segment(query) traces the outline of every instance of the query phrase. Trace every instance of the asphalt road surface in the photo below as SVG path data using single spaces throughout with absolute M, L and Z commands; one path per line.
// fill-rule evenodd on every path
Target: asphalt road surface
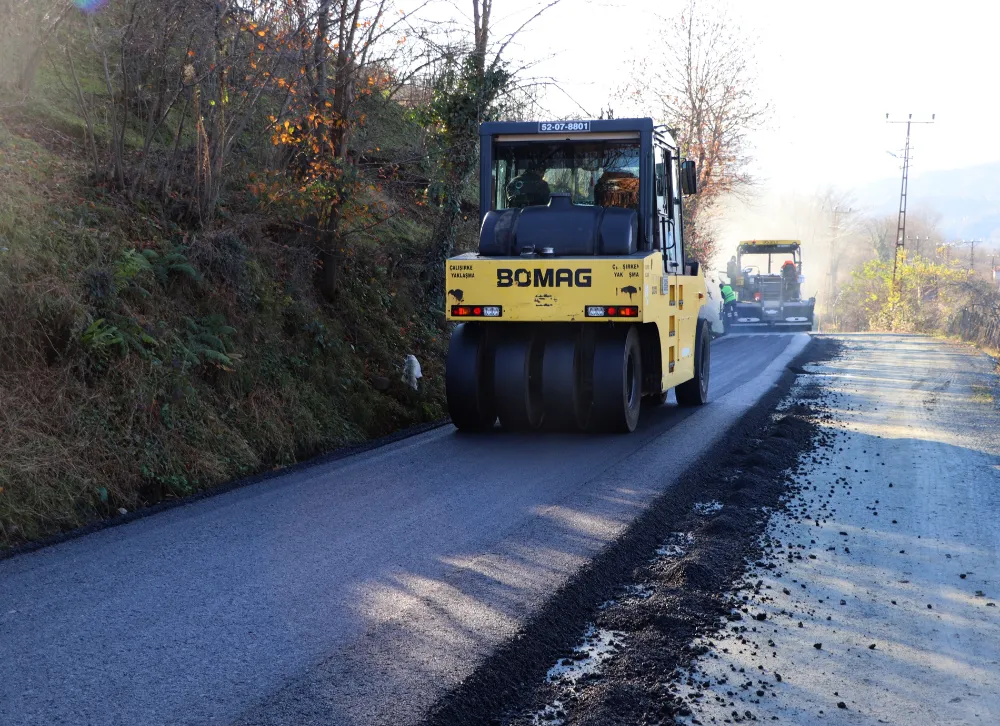
M 727 336 L 713 343 L 711 404 L 695 411 L 669 406 L 644 410 L 639 430 L 631 436 L 533 435 L 458 436 L 450 425 L 382 448 L 230 492 L 0 563 L 0 723 L 24 725 L 331 724 L 353 726 L 416 724 L 436 698 L 461 681 L 492 648 L 508 639 L 556 587 L 614 538 L 662 490 L 677 483 L 678 475 L 764 394 L 808 340 L 808 335 Z

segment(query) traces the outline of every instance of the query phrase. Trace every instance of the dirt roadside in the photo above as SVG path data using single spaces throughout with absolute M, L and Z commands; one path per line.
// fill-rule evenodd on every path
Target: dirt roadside
M 995 362 L 965 347 L 916 336 L 860 336 L 843 338 L 842 355 L 802 379 L 792 401 L 813 386 L 826 400 L 830 412 L 821 421 L 825 443 L 804 457 L 786 508 L 771 519 L 764 538 L 768 555 L 745 575 L 743 587 L 732 596 L 742 612 L 764 620 L 734 622 L 721 634 L 697 644 L 708 649 L 674 683 L 694 713 L 680 723 L 739 723 L 756 719 L 796 724 L 1000 724 L 1000 421 Z
M 727 447 L 695 465 L 685 484 L 667 493 L 622 539 L 554 598 L 547 610 L 438 706 L 428 723 L 530 725 L 786 723 L 797 724 L 994 724 L 1000 722 L 1000 436 L 1000 382 L 992 360 L 965 347 L 916 336 L 821 336 L 790 369 L 800 375 L 786 380 L 732 431 Z
M 803 390 L 800 401 L 775 414 L 803 366 L 834 358 L 840 344 L 822 336 L 815 339 L 776 387 L 733 428 L 724 445 L 691 466 L 682 483 L 667 492 L 619 539 L 554 596 L 547 607 L 527 624 L 513 641 L 492 655 L 469 679 L 435 706 L 426 724 L 608 724 L 672 723 L 675 717 L 690 713 L 687 702 L 669 688 L 669 677 L 703 650 L 691 641 L 718 628 L 732 608 L 727 593 L 737 586 L 748 562 L 758 561 L 764 551 L 759 537 L 792 481 L 791 473 L 800 467 L 799 455 L 817 443 L 827 445 L 829 436 L 816 423 L 823 414 L 821 398 Z M 590 648 L 577 650 L 585 637 Z

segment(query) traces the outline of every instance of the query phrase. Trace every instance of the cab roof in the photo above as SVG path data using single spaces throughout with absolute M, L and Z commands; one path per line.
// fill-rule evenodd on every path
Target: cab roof
M 542 131 L 541 127 L 545 124 L 576 124 L 581 123 L 588 124 L 588 128 L 582 132 L 592 132 L 653 131 L 654 125 L 652 118 L 628 118 L 624 119 L 596 120 L 581 119 L 577 120 L 566 120 L 518 122 L 487 122 L 480 125 L 480 136 L 489 136 L 501 134 L 523 134 L 552 133 L 554 138 L 559 138 L 561 132 Z
M 740 242 L 739 247 L 740 251 L 746 251 L 753 250 L 763 252 L 773 252 L 792 251 L 800 248 L 801 244 L 800 240 L 746 240 Z
M 510 136 L 533 136 L 539 138 L 551 137 L 553 141 L 563 140 L 569 138 L 579 139 L 581 135 L 630 132 L 641 134 L 655 134 L 659 139 L 672 147 L 676 147 L 673 137 L 665 127 L 657 127 L 651 117 L 639 118 L 606 119 L 590 120 L 585 119 L 556 121 L 504 122 L 488 122 L 481 124 L 479 133 L 481 137 Z

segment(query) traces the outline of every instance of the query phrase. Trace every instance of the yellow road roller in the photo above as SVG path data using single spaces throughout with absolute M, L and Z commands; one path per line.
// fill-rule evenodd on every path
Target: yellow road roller
M 581 121 L 484 123 L 480 129 L 480 229 L 478 250 L 446 260 L 447 319 L 458 324 L 452 333 L 447 361 L 446 390 L 450 418 L 459 429 L 483 431 L 499 426 L 517 431 L 542 429 L 632 432 L 637 426 L 643 397 L 662 405 L 672 387 L 681 406 L 703 405 L 708 399 L 711 329 L 705 279 L 698 264 L 685 256 L 683 196 L 698 191 L 695 162 L 682 160 L 672 135 L 648 118 Z

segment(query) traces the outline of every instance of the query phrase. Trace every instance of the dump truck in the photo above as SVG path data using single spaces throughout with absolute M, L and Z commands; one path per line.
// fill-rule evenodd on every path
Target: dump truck
M 814 319 L 815 297 L 803 300 L 802 291 L 803 286 L 801 244 L 800 240 L 750 240 L 741 242 L 737 249 L 736 273 L 731 283 L 738 297 L 733 316 L 725 321 L 728 328 L 734 330 L 812 330 Z
M 451 420 L 461 430 L 513 429 L 542 429 L 631 432 L 637 427 L 642 399 L 662 405 L 673 388 L 679 405 L 696 406 L 708 401 L 711 335 L 704 274 L 685 254 L 683 197 L 698 190 L 695 162 L 682 160 L 672 135 L 648 118 L 546 122 L 489 122 L 480 127 L 480 230 L 477 250 L 446 260 L 446 318 L 454 323 L 446 365 L 446 395 Z

